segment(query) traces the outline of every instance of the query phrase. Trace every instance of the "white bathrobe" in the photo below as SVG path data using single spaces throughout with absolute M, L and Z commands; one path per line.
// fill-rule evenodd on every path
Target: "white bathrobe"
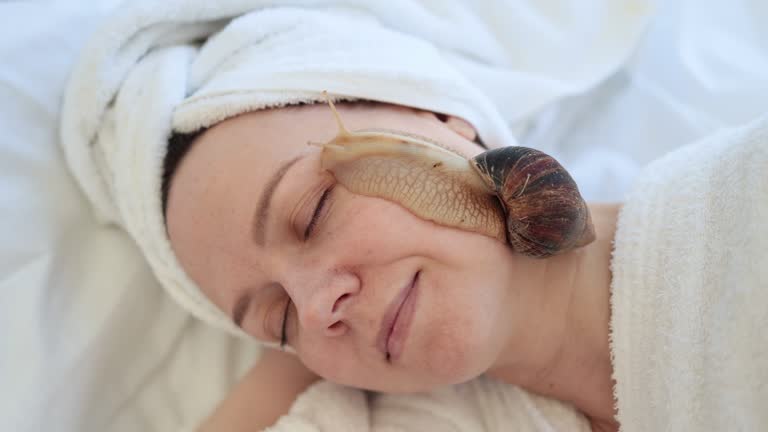
M 402 432 L 418 431 L 493 432 L 497 431 L 544 432 L 587 432 L 591 430 L 588 421 L 570 405 L 551 399 L 531 394 L 517 387 L 483 377 L 459 385 L 446 387 L 429 393 L 406 395 L 397 395 L 373 393 L 367 394 L 359 390 L 340 386 L 324 381 L 314 385 L 300 396 L 287 414 L 266 432 Z
M 618 414 L 622 432 L 673 431 L 768 431 L 768 259 L 768 119 L 767 115 L 737 130 L 728 130 L 675 151 L 649 165 L 638 178 L 619 216 L 613 260 L 611 343 Z

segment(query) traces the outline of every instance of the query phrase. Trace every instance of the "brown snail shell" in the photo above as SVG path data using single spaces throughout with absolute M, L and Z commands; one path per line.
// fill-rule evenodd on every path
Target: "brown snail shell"
M 426 138 L 394 130 L 372 129 L 351 132 L 345 128 L 332 102 L 328 100 L 339 127 L 339 134 L 329 142 L 315 145 L 322 147 L 321 166 L 332 173 L 338 182 L 354 193 L 387 199 L 399 204 L 419 217 L 440 224 L 486 235 L 508 244 L 517 252 L 534 257 L 546 257 L 588 244 L 595 238 L 587 207 L 570 175 L 551 157 L 536 150 L 520 147 L 508 147 L 483 153 L 470 160 L 453 150 Z
M 596 238 L 588 207 L 581 195 L 574 180 L 561 164 L 552 157 L 535 149 L 519 146 L 490 150 L 475 157 L 472 161 L 479 174 L 499 198 L 505 212 L 509 245 L 515 250 L 531 257 L 547 257 L 589 244 Z

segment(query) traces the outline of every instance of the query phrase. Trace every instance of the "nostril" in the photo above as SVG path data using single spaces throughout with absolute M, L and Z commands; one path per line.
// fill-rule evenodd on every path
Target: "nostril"
M 341 304 L 349 295 L 350 294 L 343 294 L 342 296 L 338 298 L 334 304 L 332 309 L 332 313 L 336 312 L 336 311 Z
M 337 337 L 345 334 L 347 328 L 343 321 L 337 321 L 328 327 L 325 332 L 326 335 L 332 337 Z

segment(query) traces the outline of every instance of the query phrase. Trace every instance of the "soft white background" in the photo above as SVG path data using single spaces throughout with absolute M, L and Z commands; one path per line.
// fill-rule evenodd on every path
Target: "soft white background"
M 66 170 L 58 144 L 58 111 L 67 74 L 81 44 L 97 20 L 115 2 L 61 1 L 57 2 L 0 2 L 0 431 L 177 430 L 182 424 L 194 424 L 221 396 L 255 356 L 255 348 L 208 329 L 188 316 L 163 295 L 131 240 L 120 231 L 95 225 L 85 200 Z M 680 0 L 661 3 L 645 37 L 627 66 L 599 87 L 550 107 L 521 131 L 520 142 L 555 154 L 571 172 L 588 200 L 621 200 L 641 166 L 662 154 L 720 128 L 740 124 L 768 110 L 768 5 L 764 0 L 721 1 L 707 0 Z M 111 285 L 94 284 L 96 272 L 113 274 Z

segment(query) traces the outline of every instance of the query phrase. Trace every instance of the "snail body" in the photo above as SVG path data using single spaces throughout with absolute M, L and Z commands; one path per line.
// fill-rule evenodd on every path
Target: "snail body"
M 399 131 L 382 129 L 368 129 L 351 132 L 345 128 L 332 102 L 328 100 L 339 128 L 337 136 L 327 143 L 315 144 L 322 147 L 321 166 L 332 173 L 337 181 L 352 192 L 385 199 L 398 203 L 419 217 L 442 225 L 479 233 L 506 243 L 517 252 L 533 257 L 547 257 L 587 244 L 595 238 L 587 207 L 570 175 L 551 157 L 539 151 L 522 147 L 509 147 L 489 151 L 470 159 L 430 139 Z

